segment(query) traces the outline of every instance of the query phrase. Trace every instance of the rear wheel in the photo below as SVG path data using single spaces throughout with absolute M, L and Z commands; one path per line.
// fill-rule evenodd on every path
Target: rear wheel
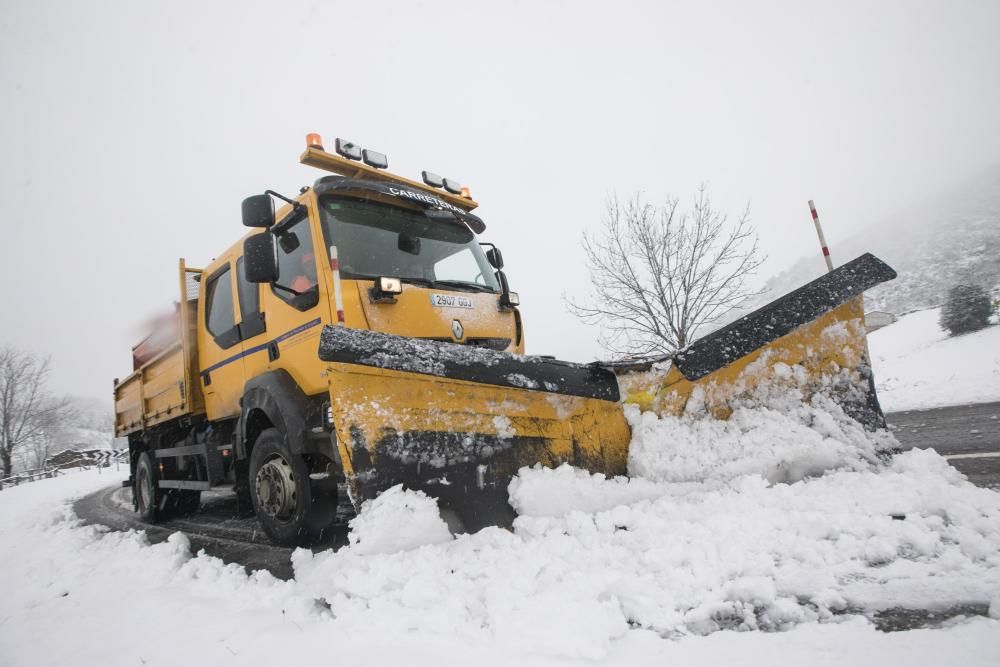
M 253 508 L 266 534 L 276 543 L 289 546 L 312 543 L 321 538 L 335 516 L 336 498 L 313 488 L 307 466 L 302 457 L 289 451 L 284 438 L 277 429 L 271 428 L 263 431 L 255 443 L 251 454 L 248 479 Z
M 162 514 L 160 509 L 164 492 L 157 487 L 157 477 L 150 452 L 142 451 L 138 458 L 135 471 L 133 485 L 133 494 L 135 507 L 142 520 L 153 523 L 158 521 Z

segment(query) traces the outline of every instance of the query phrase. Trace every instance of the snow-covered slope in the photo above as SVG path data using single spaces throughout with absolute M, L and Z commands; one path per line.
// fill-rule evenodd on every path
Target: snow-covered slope
M 869 335 L 869 344 L 880 402 L 885 412 L 994 401 L 1000 401 L 1000 326 L 994 325 L 980 331 L 952 338 L 938 326 L 940 309 L 935 308 L 908 314 L 892 324 Z
M 1000 165 L 996 165 L 950 192 L 914 206 L 888 219 L 869 225 L 865 231 L 839 242 L 833 241 L 836 237 L 835 227 L 828 225 L 827 236 L 831 239 L 831 254 L 837 264 L 842 264 L 866 252 L 872 252 L 898 270 L 898 278 L 866 292 L 866 309 L 887 311 L 898 314 L 941 305 L 949 288 L 960 282 L 973 282 L 989 290 L 1000 286 Z M 759 306 L 820 276 L 826 269 L 818 251 L 815 256 L 803 258 L 767 283 L 767 292 L 753 302 Z
M 963 666 L 1000 663 L 1000 619 L 953 620 L 946 629 L 882 635 L 856 613 L 898 606 L 938 609 L 960 604 L 977 606 L 1000 618 L 1000 494 L 970 484 L 933 451 L 913 450 L 884 468 L 870 460 L 876 444 L 832 406 L 816 401 L 809 405 L 749 409 L 729 426 L 703 416 L 660 419 L 633 409 L 628 415 L 635 431 L 630 469 L 646 476 L 612 480 L 573 469 L 524 469 L 510 487 L 511 503 L 520 513 L 513 532 L 495 528 L 453 538 L 442 534 L 434 505 L 413 492 L 397 490 L 366 506 L 354 523 L 351 544 L 336 552 L 295 552 L 295 580 L 284 582 L 200 555 L 191 557 L 184 535 L 150 546 L 142 533 L 112 533 L 76 524 L 67 500 L 118 480 L 85 472 L 0 492 L 0 567 L 4 583 L 0 604 L 0 661 L 13 665 L 64 664 L 269 664 L 322 660 L 366 664 L 568 664 L 683 664 L 939 665 L 943 656 Z M 724 462 L 735 455 L 745 462 L 736 469 Z

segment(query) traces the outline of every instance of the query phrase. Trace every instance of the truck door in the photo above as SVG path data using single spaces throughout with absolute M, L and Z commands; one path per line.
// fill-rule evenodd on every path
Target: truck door
M 214 420 L 239 414 L 239 403 L 245 379 L 240 342 L 240 328 L 236 320 L 234 278 L 231 263 L 227 257 L 221 263 L 207 270 L 203 275 L 207 275 L 203 289 L 203 298 L 199 300 L 199 313 L 198 340 L 200 379 L 204 394 L 208 419 Z
M 276 238 L 279 279 L 262 290 L 262 308 L 266 312 L 268 345 L 267 356 L 269 370 L 285 369 L 308 396 L 326 390 L 326 384 L 320 374 L 325 366 L 318 356 L 318 344 L 323 322 L 329 320 L 329 308 L 325 285 L 318 279 L 319 267 L 316 249 L 324 246 L 314 244 L 314 230 L 305 208 L 296 216 L 273 227 Z
M 245 376 L 248 380 L 259 375 L 267 370 L 269 341 L 265 315 L 260 306 L 260 285 L 246 280 L 244 257 L 240 256 L 236 261 L 236 269 L 237 289 L 240 319 L 241 348 L 244 356 L 243 363 Z

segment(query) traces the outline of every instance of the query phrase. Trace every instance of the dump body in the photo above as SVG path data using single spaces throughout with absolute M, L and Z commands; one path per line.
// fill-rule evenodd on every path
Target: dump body
M 204 414 L 204 400 L 199 383 L 191 380 L 197 377 L 197 353 L 195 347 L 197 332 L 196 320 L 198 299 L 196 276 L 200 276 L 200 270 L 188 268 L 182 259 L 179 266 L 180 297 L 173 315 L 167 318 L 158 318 L 157 323 L 163 328 L 152 333 L 140 345 L 133 348 L 133 356 L 141 365 L 123 380 L 114 382 L 115 436 L 122 437 L 181 417 Z M 148 350 L 154 344 L 152 357 L 145 360 L 141 351 L 137 356 L 137 350 Z

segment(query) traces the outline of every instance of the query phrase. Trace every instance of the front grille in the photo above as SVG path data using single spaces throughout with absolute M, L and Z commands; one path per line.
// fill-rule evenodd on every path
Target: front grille
M 472 346 L 485 348 L 497 351 L 504 351 L 511 345 L 511 338 L 491 337 L 470 337 L 458 344 L 463 344 Z M 432 340 L 440 342 L 457 343 L 452 339 L 448 338 L 430 337 L 422 340 Z

